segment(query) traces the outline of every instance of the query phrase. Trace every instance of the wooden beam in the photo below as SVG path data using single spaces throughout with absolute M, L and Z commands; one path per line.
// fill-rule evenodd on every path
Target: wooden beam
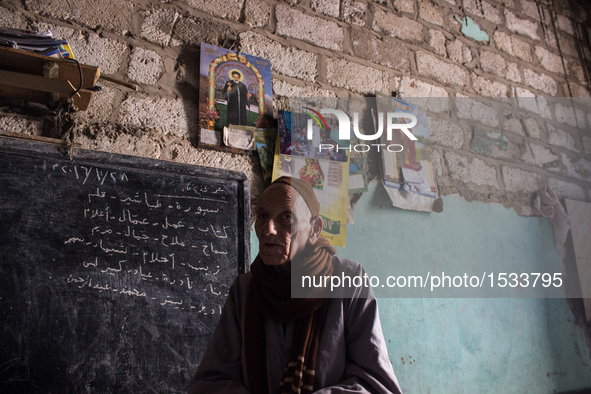
M 59 67 L 58 78 L 64 80 L 68 80 L 77 88 L 80 84 L 80 70 L 82 71 L 83 79 L 82 88 L 88 88 L 93 87 L 100 75 L 100 69 L 97 67 L 81 64 L 79 69 L 77 64 L 70 60 L 53 58 L 33 53 L 33 52 L 5 47 L 0 47 L 0 69 L 10 71 L 42 76 L 43 74 L 43 67 L 48 64 L 57 64 Z
M 21 133 L 14 132 L 0 129 L 0 135 L 4 135 L 4 136 L 16 138 L 33 140 L 38 141 L 51 143 L 66 146 L 70 146 L 69 142 L 63 140 L 45 137 Z

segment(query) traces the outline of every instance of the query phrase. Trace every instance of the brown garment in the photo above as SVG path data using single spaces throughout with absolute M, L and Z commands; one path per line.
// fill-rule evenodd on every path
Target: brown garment
M 325 299 L 317 298 L 297 299 L 291 297 L 291 262 L 286 263 L 284 267 L 266 266 L 258 256 L 250 267 L 253 277 L 248 291 L 246 325 L 246 332 L 251 341 L 246 342 L 246 352 L 248 376 L 252 391 L 256 393 L 268 394 L 268 385 L 266 371 L 266 344 L 264 319 L 285 323 L 295 321 L 295 330 L 289 359 L 285 368 L 278 393 L 289 393 L 294 392 L 311 393 L 313 389 L 314 375 L 318 343 L 322 329 L 321 309 Z M 332 256 L 336 251 L 325 239 L 320 239 L 302 258 L 298 265 L 308 275 L 332 275 Z

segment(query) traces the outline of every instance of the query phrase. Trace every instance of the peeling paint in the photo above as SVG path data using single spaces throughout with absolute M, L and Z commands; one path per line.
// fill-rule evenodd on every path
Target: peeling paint
M 487 33 L 481 30 L 480 26 L 474 22 L 471 18 L 467 17 L 460 19 L 456 16 L 454 16 L 456 20 L 462 24 L 461 32 L 466 36 L 472 38 L 477 41 L 489 41 L 489 37 Z
M 487 132 L 483 130 L 479 129 L 474 129 L 474 131 L 470 147 L 473 150 L 480 154 L 490 156 L 493 151 L 493 146 L 496 146 L 500 149 L 506 151 L 508 150 L 508 141 L 506 137 L 497 132 Z

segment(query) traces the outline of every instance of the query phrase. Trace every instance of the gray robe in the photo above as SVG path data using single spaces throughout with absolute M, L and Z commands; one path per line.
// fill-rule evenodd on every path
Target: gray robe
M 368 298 L 351 297 L 347 298 L 327 299 L 325 325 L 321 335 L 317 358 L 314 386 L 318 393 L 401 393 L 389 359 L 379 319 L 377 302 L 370 288 Z M 248 286 L 252 277 L 251 273 L 247 273 L 237 278 L 231 288 L 219 322 L 201 363 L 192 380 L 190 392 L 202 394 L 213 393 L 250 393 L 245 359 L 245 315 Z M 294 323 L 289 323 L 285 326 L 281 323 L 265 320 L 265 331 L 267 342 L 266 360 L 270 394 L 276 393 L 290 352 L 294 327 Z M 362 275 L 366 273 L 358 262 L 333 256 L 334 275 Z

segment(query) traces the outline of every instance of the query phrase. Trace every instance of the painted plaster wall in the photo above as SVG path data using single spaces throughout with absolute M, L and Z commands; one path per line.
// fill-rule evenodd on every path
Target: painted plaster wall
M 384 333 L 388 343 L 389 355 L 402 387 L 408 393 L 553 393 L 591 387 L 591 351 L 586 342 L 583 328 L 574 324 L 575 319 L 566 299 L 406 299 L 381 298 L 379 304 Z M 375 185 L 356 205 L 354 225 L 348 226 L 347 248 L 339 251 L 339 255 L 363 262 L 368 272 L 395 272 L 397 261 L 414 260 L 419 264 L 450 258 L 465 258 L 484 259 L 493 271 L 499 260 L 516 258 L 533 270 L 545 264 L 560 272 L 561 266 L 550 223 L 544 218 L 523 218 L 501 205 L 467 201 L 453 196 L 444 197 L 444 211 L 439 214 L 420 214 L 388 207 L 388 200 L 381 185 Z M 375 262 L 387 261 L 387 268 Z

